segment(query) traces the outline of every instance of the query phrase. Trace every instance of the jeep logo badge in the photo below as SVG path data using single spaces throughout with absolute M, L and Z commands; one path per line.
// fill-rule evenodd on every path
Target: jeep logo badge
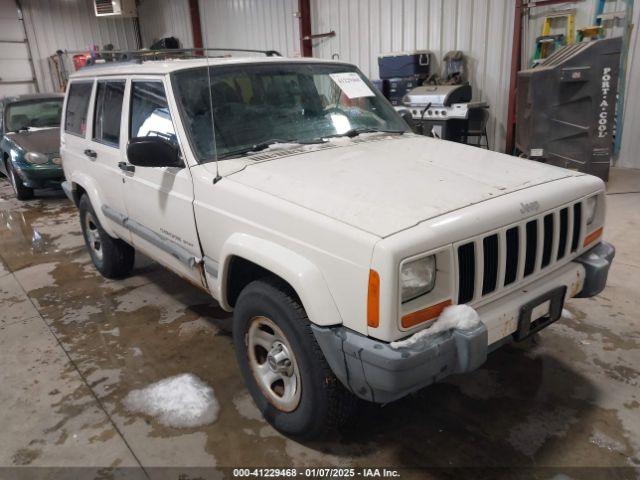
M 520 204 L 521 208 L 520 209 L 521 214 L 525 214 L 534 212 L 538 211 L 540 206 L 538 202 L 537 201 L 533 201 L 533 202 L 526 203 L 522 202 Z

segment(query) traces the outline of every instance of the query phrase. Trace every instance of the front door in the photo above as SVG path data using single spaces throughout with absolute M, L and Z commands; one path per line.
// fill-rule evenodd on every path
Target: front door
M 124 194 L 129 226 L 134 246 L 186 278 L 199 285 L 203 285 L 202 275 L 198 264 L 202 256 L 197 233 L 193 208 L 193 184 L 188 167 L 137 167 L 127 164 L 124 171 Z M 166 89 L 163 78 L 132 78 L 128 89 L 127 116 L 128 138 L 158 136 L 172 142 L 178 143 L 172 112 L 167 100 Z

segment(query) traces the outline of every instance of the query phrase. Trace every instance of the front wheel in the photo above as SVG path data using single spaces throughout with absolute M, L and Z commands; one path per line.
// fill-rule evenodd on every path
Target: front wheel
M 84 194 L 79 203 L 79 207 L 81 226 L 84 239 L 92 260 L 97 270 L 106 278 L 119 278 L 127 275 L 133 268 L 135 257 L 135 250 L 130 245 L 119 239 L 111 237 L 102 227 L 99 222 L 88 196 Z
M 255 403 L 266 420 L 275 428 L 285 434 L 295 437 L 309 439 L 318 437 L 345 423 L 356 405 L 356 398 L 346 390 L 330 369 L 315 339 L 305 312 L 297 297 L 285 283 L 274 279 L 253 281 L 240 293 L 234 313 L 233 335 L 237 359 L 246 385 Z
M 20 177 L 16 172 L 11 162 L 7 161 L 5 167 L 9 180 L 16 194 L 16 198 L 19 200 L 28 200 L 33 198 L 34 194 L 34 190 L 24 185 L 23 181 Z

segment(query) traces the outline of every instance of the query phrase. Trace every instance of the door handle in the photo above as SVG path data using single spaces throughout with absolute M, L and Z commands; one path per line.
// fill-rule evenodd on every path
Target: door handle
M 85 156 L 86 156 L 92 159 L 96 159 L 97 157 L 97 153 L 94 151 L 89 149 L 85 149 L 84 152 Z
M 122 170 L 126 172 L 134 172 L 135 170 L 135 166 L 123 161 L 118 163 L 118 167 Z

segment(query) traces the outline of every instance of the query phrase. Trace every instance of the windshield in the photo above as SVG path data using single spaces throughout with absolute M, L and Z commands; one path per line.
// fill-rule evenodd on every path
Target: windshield
M 381 131 L 402 133 L 408 128 L 393 109 L 356 68 L 346 65 L 287 63 L 277 64 L 273 63 L 224 67 L 210 67 L 210 76 L 205 67 L 180 71 L 173 74 L 174 90 L 194 152 L 201 162 L 214 160 L 213 137 L 211 123 L 210 94 L 212 101 L 218 159 L 223 159 L 262 149 L 274 143 L 319 143 L 336 136 L 354 136 L 364 132 Z
M 12 103 L 7 106 L 5 115 L 6 127 L 7 131 L 17 131 L 30 128 L 59 127 L 60 125 L 63 101 L 63 98 L 55 99 L 49 98 Z

